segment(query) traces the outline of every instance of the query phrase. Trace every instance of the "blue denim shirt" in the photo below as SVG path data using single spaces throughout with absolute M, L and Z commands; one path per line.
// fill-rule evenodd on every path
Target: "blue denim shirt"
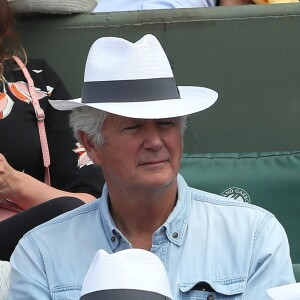
M 98 4 L 94 10 L 94 12 L 100 12 L 123 11 L 131 11 L 141 10 L 164 9 L 188 8 L 216 6 L 216 0 L 99 0 Z
M 295 282 L 290 258 L 288 241 L 284 229 L 272 214 L 261 208 L 245 203 L 201 191 L 189 187 L 179 174 L 178 179 L 178 202 L 166 221 L 153 235 L 152 251 L 161 259 L 166 268 L 170 283 L 173 300 L 186 299 L 207 299 L 211 295 L 212 299 L 258 300 L 269 299 L 266 292 L 267 288 Z M 9 299 L 41 299 L 79 299 L 83 280 L 97 250 L 101 248 L 111 253 L 132 247 L 127 239 L 115 226 L 108 209 L 108 194 L 105 186 L 102 198 L 58 217 L 32 230 L 23 237 L 16 248 L 11 259 L 12 268 Z M 211 291 L 202 290 L 211 285 Z

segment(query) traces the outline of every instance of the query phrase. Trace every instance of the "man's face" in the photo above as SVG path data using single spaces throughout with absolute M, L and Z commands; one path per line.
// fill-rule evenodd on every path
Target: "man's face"
M 179 170 L 182 151 L 182 138 L 180 124 L 180 118 L 175 118 L 152 120 L 138 119 L 128 118 L 110 114 L 105 121 L 103 125 L 102 132 L 104 140 L 104 144 L 95 146 L 95 151 L 96 157 L 92 156 L 95 163 L 101 165 L 106 181 L 110 185 L 116 185 L 120 188 L 163 188 L 175 181 Z

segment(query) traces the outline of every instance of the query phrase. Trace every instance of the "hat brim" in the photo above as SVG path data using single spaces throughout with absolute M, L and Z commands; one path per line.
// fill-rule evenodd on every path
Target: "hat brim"
M 112 289 L 108 290 L 102 290 L 89 293 L 81 296 L 79 300 L 96 300 L 100 299 L 105 300 L 114 300 L 118 299 L 127 300 L 142 300 L 140 299 L 147 300 L 166 300 L 171 299 L 166 296 L 153 292 L 140 290 L 126 289 Z
M 153 101 L 131 102 L 118 102 L 96 103 L 83 103 L 81 98 L 69 100 L 49 100 L 50 104 L 55 108 L 59 110 L 71 110 L 77 107 L 88 106 L 114 114 L 130 118 L 153 119 L 170 118 L 192 114 L 206 109 L 213 105 L 216 101 L 218 97 L 218 93 L 216 91 L 203 87 L 179 86 L 178 88 L 180 95 L 180 99 L 157 100 Z

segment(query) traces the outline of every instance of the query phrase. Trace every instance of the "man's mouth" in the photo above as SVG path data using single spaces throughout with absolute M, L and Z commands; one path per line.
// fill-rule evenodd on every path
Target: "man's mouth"
M 151 160 L 143 161 L 140 163 L 138 164 L 141 165 L 157 165 L 162 164 L 168 161 L 167 159 L 161 159 L 157 160 Z

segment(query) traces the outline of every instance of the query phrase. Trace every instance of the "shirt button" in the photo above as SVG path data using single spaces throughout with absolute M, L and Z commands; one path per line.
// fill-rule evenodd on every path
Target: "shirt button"
M 178 237 L 178 233 L 176 232 L 175 231 L 172 235 L 173 238 L 177 238 Z
M 114 236 L 112 236 L 111 239 L 112 242 L 115 242 L 116 241 L 116 237 Z
M 212 295 L 208 295 L 207 300 L 214 300 L 214 296 Z

